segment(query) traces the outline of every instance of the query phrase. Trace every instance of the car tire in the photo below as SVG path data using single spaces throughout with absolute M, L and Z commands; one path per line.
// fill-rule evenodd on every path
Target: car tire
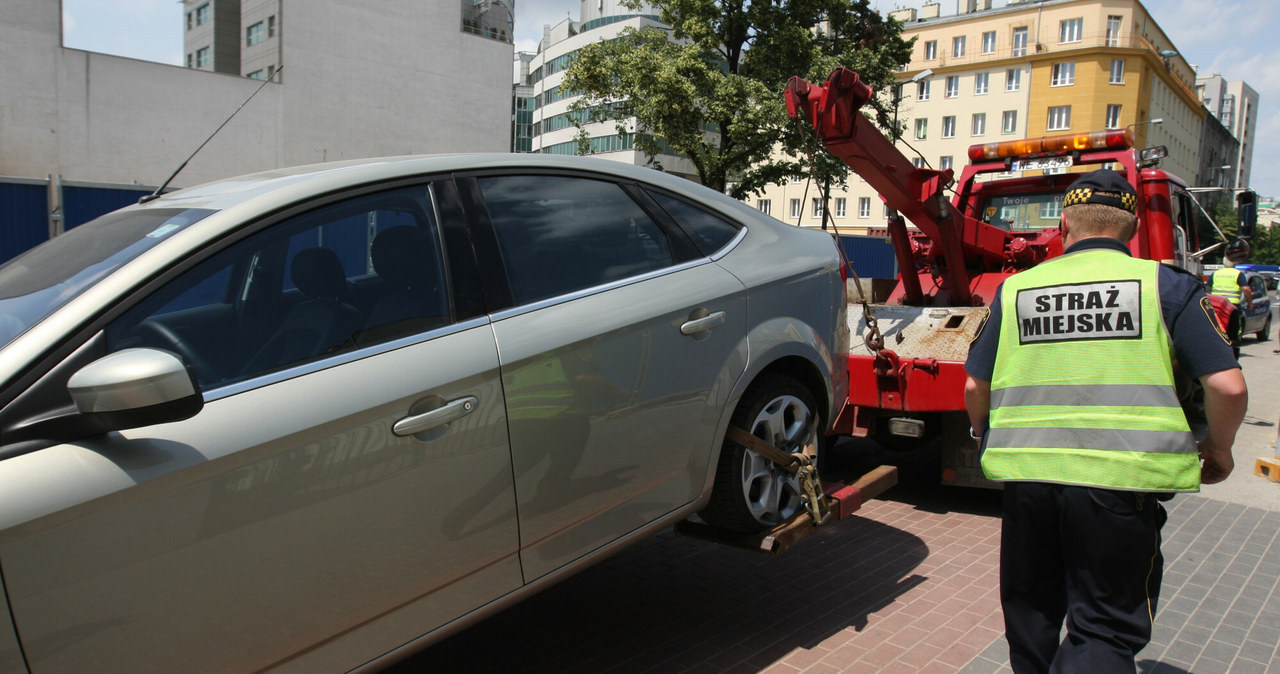
M 1255 333 L 1255 336 L 1258 341 L 1265 341 L 1269 339 L 1272 325 L 1272 316 L 1268 315 L 1263 325 L 1262 329 Z
M 744 533 L 753 533 L 770 528 L 788 520 L 803 508 L 801 487 L 796 477 L 760 455 L 726 439 L 720 453 L 711 500 L 700 515 L 704 522 L 712 526 Z M 787 453 L 803 452 L 816 453 L 819 444 L 818 431 L 821 425 L 814 399 L 809 390 L 793 378 L 777 374 L 768 374 L 755 381 L 744 394 L 733 414 L 731 424 L 746 430 Z

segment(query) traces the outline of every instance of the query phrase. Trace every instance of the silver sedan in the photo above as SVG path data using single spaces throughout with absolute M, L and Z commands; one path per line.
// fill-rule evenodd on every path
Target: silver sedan
M 0 671 L 342 671 L 379 666 L 567 576 L 640 538 L 698 513 L 712 525 L 749 532 L 776 524 L 800 508 L 800 490 L 787 474 L 724 438 L 731 422 L 788 451 L 814 451 L 843 399 L 844 291 L 836 245 L 827 234 L 789 227 L 724 196 L 659 172 L 605 161 L 530 154 L 370 160 L 266 172 L 182 190 L 88 223 L 0 267 L 0 569 L 8 602 L 0 604 Z

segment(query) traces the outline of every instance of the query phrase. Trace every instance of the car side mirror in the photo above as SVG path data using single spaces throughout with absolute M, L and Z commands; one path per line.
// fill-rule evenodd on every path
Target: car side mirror
M 1238 193 L 1236 197 L 1238 220 L 1238 237 L 1246 239 L 1250 238 L 1256 233 L 1257 213 L 1257 194 L 1252 190 L 1247 189 Z
M 198 413 L 203 407 L 203 396 L 194 376 L 176 355 L 159 349 L 135 348 L 112 353 L 83 367 L 69 378 L 67 388 L 78 412 L 94 421 L 105 430 L 121 430 L 188 419 Z

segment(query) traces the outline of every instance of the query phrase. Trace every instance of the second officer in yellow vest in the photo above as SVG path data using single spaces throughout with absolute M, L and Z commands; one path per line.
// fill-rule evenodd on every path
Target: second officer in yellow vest
M 1131 256 L 1127 244 L 1136 230 L 1137 197 L 1129 183 L 1112 170 L 1085 173 L 1064 195 L 1061 223 L 1065 254 L 1007 279 L 998 292 L 987 324 L 971 346 L 965 396 L 974 433 L 982 437 L 984 472 L 1005 485 L 1001 551 L 1001 597 L 1014 672 L 1135 672 L 1135 654 L 1148 644 L 1161 576 L 1160 531 L 1165 514 L 1157 499 L 1224 479 L 1233 467 L 1230 449 L 1247 404 L 1244 380 L 1196 276 Z M 1173 361 L 1205 387 L 1208 436 L 1197 443 L 1186 422 L 1174 384 Z M 1068 637 L 1059 640 L 1064 618 Z

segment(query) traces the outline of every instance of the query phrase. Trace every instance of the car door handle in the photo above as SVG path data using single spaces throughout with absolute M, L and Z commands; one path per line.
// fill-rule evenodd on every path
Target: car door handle
M 449 423 L 475 411 L 478 406 L 478 399 L 473 396 L 466 396 L 449 402 L 439 408 L 420 414 L 410 416 L 400 419 L 393 425 L 392 430 L 395 435 L 403 437 L 410 436 Z
M 679 331 L 684 335 L 688 336 L 707 332 L 725 323 L 727 314 L 723 311 L 718 311 L 702 317 L 689 320 L 682 324 Z

